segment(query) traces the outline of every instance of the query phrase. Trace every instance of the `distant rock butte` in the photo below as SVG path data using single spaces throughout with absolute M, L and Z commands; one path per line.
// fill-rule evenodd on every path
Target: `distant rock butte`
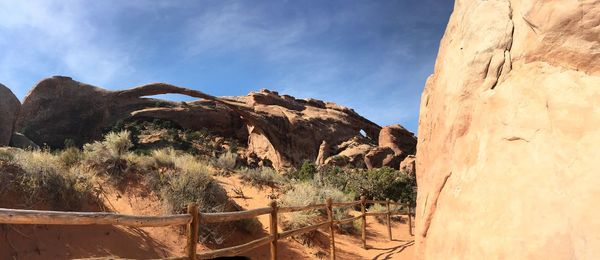
M 422 96 L 416 169 L 418 186 L 416 240 L 417 259 L 596 259 L 600 254 L 600 209 L 596 206 L 600 193 L 600 15 L 600 0 L 565 1 L 531 0 L 458 0 L 455 5 L 440 47 L 433 75 L 428 79 Z
M 17 117 L 21 104 L 14 94 L 4 85 L 0 84 L 0 146 L 5 146 L 9 145 L 14 128 Z
M 365 166 L 369 152 L 381 150 L 389 151 L 383 156 L 376 154 L 371 164 L 376 167 L 387 166 L 398 168 L 402 158 L 414 151 L 415 144 L 410 148 L 404 144 L 416 142 L 416 137 L 407 131 L 389 140 L 397 143 L 398 152 L 392 148 L 377 148 L 381 127 L 359 115 L 351 109 L 329 102 L 312 99 L 299 99 L 267 90 L 252 92 L 246 96 L 230 97 L 217 97 L 193 90 L 162 83 L 155 83 L 120 91 L 111 91 L 75 81 L 70 78 L 58 76 L 43 80 L 34 87 L 25 99 L 17 124 L 17 130 L 23 133 L 35 143 L 48 145 L 52 147 L 62 147 L 66 139 L 72 139 L 79 145 L 100 138 L 103 132 L 120 120 L 131 118 L 157 118 L 170 120 L 185 128 L 197 130 L 205 128 L 217 135 L 235 138 L 248 144 L 247 158 L 266 160 L 277 169 L 284 169 L 300 165 L 305 160 L 316 161 L 323 164 L 331 157 L 357 146 L 365 148 L 359 151 L 346 151 L 357 159 L 355 163 Z M 168 93 L 178 93 L 202 99 L 194 102 L 173 102 L 144 97 Z M 367 135 L 362 137 L 361 131 Z M 320 151 L 322 158 L 318 158 Z

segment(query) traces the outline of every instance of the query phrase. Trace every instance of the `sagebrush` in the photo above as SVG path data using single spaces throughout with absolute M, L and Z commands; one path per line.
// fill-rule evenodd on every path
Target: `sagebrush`
M 54 154 L 47 150 L 37 150 L 27 151 L 15 149 L 13 150 L 3 150 L 2 154 L 11 154 L 1 159 L 2 163 L 2 187 L 0 193 L 11 192 L 22 195 L 20 198 L 30 205 L 36 204 L 40 202 L 46 203 L 50 203 L 54 209 L 69 210 L 79 209 L 86 202 L 94 199 L 93 193 L 94 185 L 92 181 L 94 177 L 90 171 L 77 167 L 70 167 L 61 161 L 61 157 Z
M 240 177 L 242 180 L 253 185 L 258 186 L 269 186 L 273 187 L 277 185 L 284 184 L 286 181 L 285 177 L 284 177 L 271 168 L 265 167 L 258 168 L 254 168 L 250 169 L 246 168 L 239 171 Z

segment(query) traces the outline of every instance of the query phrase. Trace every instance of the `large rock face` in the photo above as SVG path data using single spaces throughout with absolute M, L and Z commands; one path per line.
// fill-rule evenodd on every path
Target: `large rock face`
M 14 128 L 16 118 L 20 108 L 20 102 L 12 92 L 11 90 L 4 86 L 5 85 L 0 84 L 0 146 L 5 146 L 9 145 Z
M 66 139 L 71 139 L 80 145 L 100 138 L 102 133 L 119 121 L 131 118 L 156 118 L 170 120 L 185 128 L 198 130 L 205 128 L 217 135 L 235 138 L 248 145 L 246 158 L 260 159 L 280 170 L 300 165 L 305 160 L 324 162 L 329 158 L 339 154 L 353 156 L 359 165 L 373 167 L 390 166 L 398 168 L 400 159 L 391 148 L 377 148 L 381 127 L 359 115 L 353 110 L 333 103 L 310 99 L 304 100 L 266 90 L 251 93 L 245 96 L 233 97 L 214 97 L 201 92 L 161 83 L 155 83 L 120 91 L 110 91 L 75 81 L 70 78 L 58 76 L 43 80 L 26 96 L 18 122 L 17 128 L 34 142 L 58 148 L 62 147 Z M 168 93 L 178 93 L 203 99 L 198 101 L 188 103 L 159 100 L 143 97 Z M 392 139 L 399 144 L 411 143 L 416 140 L 412 133 L 405 130 Z M 411 146 L 398 148 L 398 154 L 414 153 L 415 143 Z M 358 145 L 362 149 L 353 149 Z
M 253 151 L 258 157 L 269 159 L 277 169 L 286 168 L 299 165 L 305 160 L 315 161 L 319 154 L 320 146 L 324 142 L 332 146 L 340 144 L 360 134 L 361 130 L 365 132 L 370 142 L 376 143 L 381 127 L 359 115 L 352 109 L 328 102 L 312 99 L 304 100 L 285 95 L 281 96 L 276 92 L 263 90 L 251 93 L 246 96 L 219 98 L 226 103 L 235 111 L 239 113 L 248 126 L 248 150 Z
M 71 139 L 80 145 L 100 138 L 102 133 L 119 121 L 133 116 L 166 119 L 172 120 L 183 127 L 193 129 L 210 128 L 214 133 L 230 136 L 237 136 L 245 127 L 238 115 L 223 105 L 211 100 L 204 100 L 190 103 L 172 102 L 143 97 L 146 96 L 167 93 L 178 93 L 184 91 L 180 88 L 160 83 L 147 85 L 123 91 L 111 91 L 75 81 L 68 77 L 57 76 L 43 80 L 36 85 L 25 98 L 17 125 L 18 130 L 24 134 L 37 144 L 46 144 L 52 147 L 58 148 L 62 147 L 66 139 Z
M 422 96 L 417 161 L 418 196 L 416 237 L 418 257 L 422 259 L 594 259 L 600 255 L 600 210 L 595 206 L 600 194 L 600 162 L 598 154 L 600 143 L 600 1 L 498 0 L 461 0 L 456 3 L 442 42 L 433 75 L 429 78 Z

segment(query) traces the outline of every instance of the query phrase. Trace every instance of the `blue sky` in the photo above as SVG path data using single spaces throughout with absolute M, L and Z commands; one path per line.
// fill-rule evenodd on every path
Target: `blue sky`
M 32 0 L 22 1 L 0 0 L 0 82 L 9 87 L 21 100 L 39 80 L 54 75 L 70 76 L 76 80 L 110 89 L 123 89 L 152 82 L 164 82 L 200 90 L 213 95 L 243 95 L 264 87 L 301 98 L 310 97 L 330 101 L 353 108 L 360 114 L 381 125 L 400 123 L 412 131 L 417 130 L 420 95 L 427 77 L 432 71 L 439 44 L 453 6 L 451 0 L 351 0 L 329 1 L 316 0 L 296 1 L 201 1 L 141 0 L 119 1 Z M 170 100 L 183 98 L 171 95 Z

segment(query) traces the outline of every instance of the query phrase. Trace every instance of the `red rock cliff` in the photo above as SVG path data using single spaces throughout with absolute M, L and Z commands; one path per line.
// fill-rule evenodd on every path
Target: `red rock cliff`
M 600 46 L 600 1 L 592 0 L 571 1 L 567 0 L 458 0 L 442 40 L 433 76 L 429 78 L 422 96 L 417 155 L 418 197 L 416 239 L 418 259 L 593 259 L 600 255 L 600 212 L 596 204 L 600 195 Z

